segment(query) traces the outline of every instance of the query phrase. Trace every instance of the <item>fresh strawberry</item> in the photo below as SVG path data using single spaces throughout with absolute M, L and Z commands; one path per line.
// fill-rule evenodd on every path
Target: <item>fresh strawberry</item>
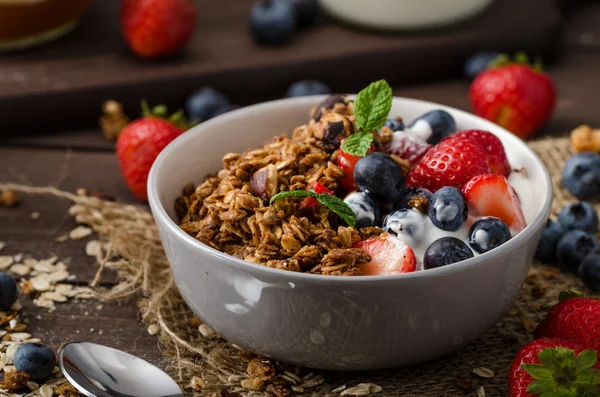
M 547 314 L 545 319 L 539 324 L 534 333 L 535 338 L 552 337 L 559 338 L 576 342 L 589 349 L 594 349 L 600 353 L 600 301 L 587 297 L 583 297 L 580 293 L 573 291 L 562 292 L 559 298 L 559 302 L 551 308 Z
M 471 208 L 480 216 L 491 216 L 499 218 L 507 224 L 513 235 L 523 230 L 526 226 L 526 222 L 521 207 L 520 200 L 504 175 L 490 174 L 476 176 L 463 187 L 463 193 Z
M 121 7 L 121 23 L 124 36 L 129 46 L 136 55 L 143 57 L 152 58 L 176 52 L 189 41 L 196 26 L 196 9 L 193 2 L 189 0 L 123 0 Z
M 314 182 L 310 187 L 311 190 L 318 194 L 328 194 L 333 195 L 334 193 L 329 189 L 324 186 L 320 183 L 318 182 Z M 300 203 L 300 208 L 305 208 L 317 206 L 318 202 L 315 198 L 311 197 L 307 197 Z
M 412 165 L 416 164 L 432 146 L 418 138 L 417 136 L 404 131 L 397 131 L 393 133 L 391 141 L 386 145 L 385 149 L 388 154 L 393 154 L 407 161 Z
M 542 71 L 541 67 L 528 65 L 526 56 L 520 55 L 516 62 L 511 62 L 506 58 L 505 62 L 496 62 L 494 66 L 485 70 L 477 76 L 471 85 L 469 94 L 471 103 L 475 113 L 502 126 L 522 138 L 526 138 L 532 135 L 549 120 L 555 107 L 556 97 L 556 90 L 550 77 Z
M 362 157 L 350 154 L 342 150 L 341 145 L 340 147 L 337 159 L 337 163 L 341 170 L 345 172 L 346 175 L 341 180 L 342 185 L 347 192 L 351 192 L 358 189 L 357 188 L 354 178 L 354 168 L 356 164 Z M 376 147 L 373 143 L 367 153 L 370 153 L 376 151 Z M 340 143 L 343 144 L 344 140 Z
M 485 160 L 485 154 L 483 150 L 480 146 L 468 139 L 462 138 L 449 138 L 429 150 L 410 173 L 408 177 L 408 183 L 409 187 L 420 187 L 425 188 L 433 192 L 445 186 L 452 186 L 461 189 L 465 183 L 477 175 L 489 173 L 489 168 Z
M 167 120 L 163 118 L 167 113 L 167 109 L 163 106 L 157 106 L 151 112 L 143 102 L 143 117 L 131 123 L 124 128 L 119 137 L 116 146 L 116 151 L 121 171 L 130 189 L 137 198 L 147 201 L 146 185 L 149 171 L 158 154 L 173 140 L 187 129 L 182 111 L 176 113 Z
M 511 172 L 511 168 L 509 163 L 503 146 L 499 138 L 490 132 L 479 130 L 468 130 L 464 131 L 460 131 L 450 136 L 453 138 L 466 138 L 478 144 L 484 151 L 486 155 L 486 159 L 491 173 L 503 175 L 508 177 Z
M 371 262 L 361 266 L 362 275 L 388 275 L 412 272 L 416 269 L 416 259 L 413 251 L 410 246 L 396 236 L 390 235 L 382 235 L 384 236 L 374 237 L 367 240 L 361 241 L 354 246 L 360 248 L 367 252 L 372 258 Z
M 584 346 L 572 341 L 568 341 L 555 338 L 542 338 L 529 343 L 518 352 L 509 370 L 509 397 L 524 397 L 547 396 L 566 397 L 571 396 L 575 397 L 596 396 L 600 395 L 600 391 L 597 386 L 600 382 L 600 375 L 598 371 L 597 351 L 591 350 L 586 350 Z

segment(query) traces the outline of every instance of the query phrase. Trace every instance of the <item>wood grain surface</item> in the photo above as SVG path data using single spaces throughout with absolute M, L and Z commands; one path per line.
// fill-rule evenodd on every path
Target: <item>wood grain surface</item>
M 121 201 L 135 203 L 121 177 L 111 144 L 104 141 L 99 129 L 89 128 L 49 135 L 45 128 L 36 128 L 33 135 L 0 139 L 0 182 L 13 182 L 38 185 L 52 185 L 72 192 L 82 186 L 90 190 L 109 191 Z M 98 310 L 98 301 L 84 301 L 59 304 L 56 313 L 49 314 L 44 310 L 35 307 L 24 297 L 25 313 L 30 322 L 30 332 L 56 347 L 63 342 L 71 340 L 85 340 L 96 341 L 127 350 L 161 365 L 161 357 L 155 337 L 150 336 L 139 322 L 134 300 L 105 304 Z M 583 44 L 575 38 L 587 33 L 600 41 L 600 31 L 596 21 L 600 20 L 600 4 L 591 4 L 570 13 L 560 44 L 565 54 L 560 61 L 549 69 L 557 84 L 560 94 L 557 111 L 544 133 L 565 134 L 578 124 L 585 123 L 600 127 L 600 113 L 597 107 L 597 93 L 600 86 L 600 44 Z M 69 204 L 62 200 L 41 196 L 23 196 L 21 205 L 15 208 L 0 207 L 0 240 L 7 243 L 1 254 L 27 253 L 39 259 L 55 254 L 64 259 L 71 258 L 70 271 L 78 277 L 72 282 L 84 285 L 90 282 L 95 272 L 94 260 L 84 254 L 85 240 L 56 244 L 53 238 L 71 230 L 76 225 L 65 212 Z M 441 82 L 395 86 L 395 94 L 442 103 L 462 109 L 469 110 L 467 95 L 468 83 L 461 80 L 447 80 Z M 20 61 L 32 68 L 34 52 L 10 55 L 8 63 Z M 58 51 L 48 66 L 49 70 L 65 62 L 64 53 Z M 35 109 L 21 102 L 11 108 L 35 116 Z M 95 50 L 108 54 L 114 54 L 114 44 L 105 43 Z M 261 50 L 285 57 L 292 64 L 295 56 L 284 49 L 282 54 L 275 54 L 276 50 Z M 88 106 L 86 119 L 97 117 L 98 106 Z M 171 95 L 185 95 L 187 88 L 180 86 L 172 90 Z M 150 65 L 141 66 L 140 79 L 154 67 Z M 9 92 L 15 99 L 21 94 L 14 85 Z M 64 45 L 78 46 L 74 37 L 65 40 Z M 47 57 L 54 47 L 50 45 L 40 57 Z M 86 62 L 93 62 L 92 50 L 83 48 L 89 53 Z M 302 36 L 297 44 L 302 46 L 304 41 L 313 39 Z M 7 61 L 0 59 L 0 70 L 4 70 Z M 40 214 L 38 219 L 31 219 L 32 211 Z M 109 285 L 115 281 L 114 276 L 105 280 Z M 79 77 L 75 76 L 71 84 L 79 84 Z M 132 73 L 134 60 L 130 60 L 132 69 L 123 73 Z M 3 119 L 6 108 L 0 107 Z M 61 107 L 64 113 L 73 109 Z M 329 29 L 343 29 L 337 26 Z
M 126 48 L 120 33 L 117 1 L 97 1 L 75 32 L 53 43 L 36 49 L 3 55 L 0 61 L 0 135 L 89 127 L 97 118 L 97 109 L 106 98 L 113 97 L 123 102 L 136 114 L 140 98 L 180 107 L 192 90 L 203 85 L 211 85 L 226 92 L 234 102 L 243 105 L 282 96 L 290 83 L 303 78 L 317 78 L 327 82 L 337 91 L 355 91 L 372 80 L 373 76 L 387 79 L 393 84 L 404 84 L 459 76 L 464 60 L 475 51 L 490 48 L 506 51 L 522 50 L 552 58 L 560 51 L 556 43 L 561 18 L 554 0 L 497 0 L 491 8 L 475 19 L 454 28 L 420 34 L 390 34 L 350 28 L 330 20 L 325 20 L 313 29 L 300 32 L 289 45 L 276 48 L 257 46 L 248 35 L 246 23 L 251 2 L 236 0 L 195 0 L 199 10 L 198 28 L 186 51 L 158 62 L 150 62 L 134 58 Z M 34 110 L 39 117 L 27 117 Z

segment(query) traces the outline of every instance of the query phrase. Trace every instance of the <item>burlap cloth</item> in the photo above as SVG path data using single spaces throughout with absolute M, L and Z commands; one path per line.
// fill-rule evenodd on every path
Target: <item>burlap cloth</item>
M 216 335 L 205 337 L 199 331 L 199 321 L 183 301 L 173 282 L 157 231 L 147 209 L 78 196 L 51 188 L 36 188 L 0 184 L 0 189 L 10 188 L 30 193 L 48 193 L 65 197 L 75 203 L 70 212 L 78 222 L 89 224 L 110 245 L 109 250 L 98 255 L 99 271 L 94 283 L 100 281 L 104 267 L 116 269 L 123 280 L 119 285 L 104 293 L 105 299 L 115 299 L 139 293 L 141 316 L 145 323 L 158 331 L 159 343 L 165 359 L 164 364 L 167 370 L 186 390 L 186 394 L 231 396 L 224 389 L 250 395 L 270 395 L 265 392 L 251 392 L 240 388 L 240 381 L 246 377 L 246 368 L 249 356 Z M 570 288 L 584 290 L 582 283 L 573 275 L 561 273 L 557 269 L 534 263 L 515 306 L 491 329 L 476 342 L 450 356 L 410 368 L 362 373 L 322 373 L 326 381 L 318 387 L 307 389 L 304 395 L 317 396 L 339 395 L 330 392 L 342 385 L 353 386 L 361 382 L 371 382 L 383 388 L 380 394 L 385 396 L 424 397 L 478 395 L 476 389 L 484 386 L 485 396 L 507 396 L 507 372 L 516 351 L 531 339 L 533 329 L 543 314 L 540 306 L 554 303 L 559 291 Z M 530 142 L 530 146 L 539 154 L 551 173 L 555 189 L 553 216 L 568 202 L 575 199 L 561 187 L 560 175 L 565 159 L 571 155 L 568 140 L 564 138 L 549 138 Z M 487 379 L 472 374 L 475 367 L 486 367 L 496 372 L 494 377 Z M 203 390 L 193 391 L 192 383 Z

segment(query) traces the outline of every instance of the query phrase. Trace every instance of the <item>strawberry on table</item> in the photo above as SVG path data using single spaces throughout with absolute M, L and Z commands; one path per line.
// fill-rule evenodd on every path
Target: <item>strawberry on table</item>
M 518 352 L 509 370 L 509 397 L 533 397 L 537 396 L 548 397 L 590 397 L 600 395 L 600 390 L 597 386 L 600 382 L 600 375 L 598 371 L 598 353 L 593 350 L 586 350 L 584 346 L 572 341 L 568 341 L 555 338 L 542 338 L 529 343 Z
M 165 106 L 156 106 L 151 111 L 143 101 L 142 106 L 143 110 L 142 117 L 126 126 L 121 133 L 116 144 L 116 151 L 121 171 L 132 193 L 139 199 L 147 200 L 147 193 L 146 188 L 149 171 L 158 154 L 173 140 L 187 129 L 185 118 L 182 111 L 177 112 L 166 120 L 167 110 Z
M 485 152 L 480 146 L 469 139 L 457 137 L 458 138 L 450 137 L 429 150 L 410 173 L 408 177 L 408 183 L 409 187 L 419 187 L 427 189 L 433 192 L 445 186 L 453 186 L 459 189 L 472 178 L 481 174 L 489 174 L 490 170 L 485 158 Z
M 514 190 L 504 175 L 490 174 L 485 174 L 474 177 L 463 187 L 463 193 L 470 205 L 476 212 L 479 216 L 492 216 L 501 219 L 510 229 L 514 235 L 522 230 L 526 227 L 526 223 L 524 215 L 522 211 L 520 202 Z
M 491 173 L 503 175 L 508 177 L 511 172 L 511 168 L 509 163 L 503 146 L 499 138 L 487 131 L 479 130 L 464 130 L 451 135 L 451 138 L 465 138 L 470 140 L 479 145 L 484 150 L 489 168 Z
M 396 236 L 384 234 L 384 235 L 361 241 L 355 245 L 355 248 L 360 248 L 367 252 L 372 258 L 371 262 L 361 265 L 362 275 L 389 275 L 413 272 L 416 268 L 416 259 L 413 251 L 410 246 Z
M 190 40 L 196 25 L 197 14 L 194 4 L 191 0 L 124 0 L 121 5 L 121 23 L 124 36 L 131 50 L 138 56 L 149 58 L 157 57 L 175 52 L 185 45 Z
M 575 291 L 567 291 L 560 294 L 559 301 L 547 314 L 545 319 L 539 324 L 534 333 L 535 338 L 553 337 L 576 342 L 586 348 L 595 350 L 600 352 L 600 302 L 596 299 L 585 297 L 582 294 Z
M 532 135 L 549 120 L 555 107 L 556 99 L 556 90 L 550 77 L 542 71 L 539 65 L 529 66 L 527 56 L 520 53 L 515 61 L 510 61 L 506 55 L 478 75 L 471 85 L 469 94 L 471 103 L 475 113 L 502 126 L 522 138 L 526 138 Z

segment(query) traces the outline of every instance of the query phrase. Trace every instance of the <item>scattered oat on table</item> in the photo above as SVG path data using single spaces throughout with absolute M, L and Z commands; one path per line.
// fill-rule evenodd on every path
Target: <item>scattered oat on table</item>
M 495 376 L 495 372 L 490 369 L 485 367 L 478 367 L 473 369 L 473 373 L 478 376 L 484 378 L 491 378 Z
M 91 235 L 92 233 L 92 229 L 84 226 L 78 226 L 70 232 L 69 233 L 69 238 L 73 240 L 77 240 L 85 238 Z
M 31 215 L 31 219 L 36 220 L 40 218 L 40 213 L 38 212 L 32 212 Z

